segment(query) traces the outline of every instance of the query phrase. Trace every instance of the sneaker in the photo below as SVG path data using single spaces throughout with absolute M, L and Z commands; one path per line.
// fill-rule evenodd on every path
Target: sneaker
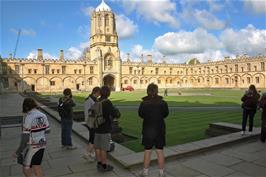
M 96 159 L 92 157 L 91 154 L 87 153 L 85 153 L 82 157 L 90 162 L 94 162 L 95 160 Z
M 78 148 L 75 146 L 67 146 L 66 149 L 69 150 L 74 150 Z
M 140 177 L 149 177 L 148 173 L 144 173 L 143 170 L 139 176 Z
M 250 131 L 249 130 L 248 135 L 252 135 L 252 131 Z
M 245 135 L 245 131 L 241 131 L 241 134 L 242 136 Z
M 103 168 L 102 164 L 101 167 L 98 169 L 98 165 L 97 168 L 99 171 L 104 172 L 108 172 L 113 170 L 114 168 L 114 167 L 108 164 L 107 163 L 106 168 Z

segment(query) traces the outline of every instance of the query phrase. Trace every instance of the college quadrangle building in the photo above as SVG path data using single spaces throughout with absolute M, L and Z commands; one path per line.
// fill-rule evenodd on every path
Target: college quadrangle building
M 0 91 L 20 91 L 29 90 L 41 92 L 60 92 L 67 87 L 73 90 L 90 90 L 95 86 L 107 85 L 112 87 L 118 91 L 122 88 L 129 85 L 136 89 L 145 89 L 149 83 L 156 83 L 161 88 L 247 88 L 250 84 L 254 84 L 259 88 L 266 88 L 266 72 L 265 68 L 266 60 L 266 56 L 249 57 L 245 55 L 233 59 L 229 58 L 219 61 L 210 61 L 206 63 L 201 63 L 196 59 L 190 59 L 186 64 L 168 64 L 164 58 L 163 63 L 153 63 L 152 54 L 141 58 L 141 62 L 135 62 L 131 61 L 129 56 L 125 61 L 121 60 L 115 21 L 115 16 L 110 7 L 103 1 L 94 11 L 91 16 L 91 23 L 90 46 L 81 59 L 77 60 L 65 60 L 63 50 L 61 50 L 59 59 L 55 60 L 43 58 L 43 53 L 42 49 L 38 49 L 37 59 L 5 58 L 0 58 Z

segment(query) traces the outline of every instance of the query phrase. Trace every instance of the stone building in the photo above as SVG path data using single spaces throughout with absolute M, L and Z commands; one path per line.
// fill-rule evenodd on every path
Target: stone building
M 262 56 L 250 57 L 246 55 L 240 56 L 234 59 L 226 58 L 220 61 L 209 61 L 206 63 L 201 63 L 196 59 L 190 59 L 186 64 L 168 64 L 164 58 L 162 63 L 153 63 L 152 54 L 141 58 L 141 62 L 132 62 L 129 56 L 122 62 L 118 45 L 118 36 L 116 31 L 115 16 L 110 7 L 103 1 L 94 11 L 91 17 L 90 49 L 86 51 L 82 57 L 76 60 L 68 60 L 64 58 L 64 51 L 61 49 L 59 59 L 44 59 L 42 49 L 38 49 L 37 54 L 37 59 L 11 58 L 0 58 L 0 92 L 4 90 L 9 91 L 20 91 L 29 90 L 41 92 L 60 92 L 65 88 L 70 88 L 73 90 L 90 90 L 95 86 L 107 85 L 118 91 L 122 88 L 129 85 L 136 89 L 145 89 L 149 83 L 154 83 L 158 84 L 159 88 L 247 88 L 250 84 L 254 84 L 259 88 L 266 88 L 266 72 L 265 68 L 266 60 L 266 56 Z

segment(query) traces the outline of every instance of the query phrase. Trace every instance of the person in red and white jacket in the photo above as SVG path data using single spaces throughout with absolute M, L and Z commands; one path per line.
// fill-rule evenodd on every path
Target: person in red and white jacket
M 20 145 L 16 151 L 13 156 L 16 157 L 21 157 L 21 162 L 20 162 L 23 166 L 23 172 L 26 177 L 30 177 L 34 176 L 38 177 L 42 177 L 41 163 L 46 145 L 46 133 L 49 133 L 50 130 L 48 121 L 47 116 L 38 110 L 36 102 L 31 98 L 25 98 L 23 104 L 23 113 L 25 113 L 23 120 L 23 124 Z

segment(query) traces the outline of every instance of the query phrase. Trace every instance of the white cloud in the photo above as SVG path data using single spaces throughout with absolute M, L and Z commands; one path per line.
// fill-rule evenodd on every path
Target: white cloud
M 179 23 L 176 16 L 176 4 L 175 2 L 171 2 L 171 0 L 144 0 L 146 1 L 140 0 L 129 1 L 123 0 L 122 4 L 126 12 L 130 12 L 135 11 L 141 17 L 156 24 L 163 23 L 164 23 L 176 28 L 179 27 Z
M 244 8 L 249 11 L 251 10 L 252 11 L 256 14 L 261 14 L 266 13 L 266 0 L 245 0 L 244 3 Z
M 81 49 L 80 49 L 76 47 L 70 47 L 66 52 L 66 58 L 69 59 L 78 59 L 82 56 L 82 52 Z
M 36 36 L 36 32 L 32 29 L 26 29 L 22 28 L 21 30 L 20 28 L 21 32 L 20 34 L 26 36 L 32 36 L 32 37 Z M 14 28 L 11 28 L 10 31 L 16 34 L 18 34 L 19 30 Z
M 45 52 L 43 52 L 43 58 L 46 59 L 54 59 L 59 58 L 49 53 Z M 32 51 L 28 54 L 27 58 L 30 59 L 37 59 L 37 51 Z
M 212 29 L 216 30 L 223 29 L 225 26 L 225 22 L 222 21 L 218 19 L 212 14 L 205 10 L 196 10 L 194 16 L 200 25 L 206 29 Z
M 135 32 L 138 30 L 138 26 L 132 21 L 129 18 L 122 14 L 116 16 L 116 27 L 118 35 L 120 39 L 125 39 L 133 37 Z
M 209 6 L 210 11 L 215 12 L 220 11 L 223 7 L 224 9 L 224 5 L 220 3 L 216 0 L 209 0 L 207 1 Z
M 83 42 L 81 43 L 80 43 L 79 47 L 82 49 L 88 48 L 90 46 L 89 42 Z
M 265 48 L 266 44 L 266 32 L 265 28 L 264 30 L 256 29 L 253 25 L 249 25 L 245 28 L 240 30 L 228 29 L 224 30 L 222 33 L 220 38 L 224 45 L 226 50 L 229 52 L 234 53 L 238 53 L 242 54 L 245 53 L 249 55 L 256 55 L 260 53 L 262 54 L 266 54 Z
M 155 48 L 165 55 L 174 55 L 184 53 L 202 53 L 206 51 L 208 49 L 217 49 L 221 48 L 221 44 L 214 35 L 213 35 L 209 33 L 205 30 L 201 28 L 197 28 L 199 29 L 196 29 L 192 32 L 182 31 L 174 33 L 175 32 L 170 32 L 156 38 L 154 44 Z
M 91 6 L 87 6 L 89 7 L 85 7 L 80 10 L 85 14 L 85 15 L 90 17 L 92 14 L 95 8 Z

